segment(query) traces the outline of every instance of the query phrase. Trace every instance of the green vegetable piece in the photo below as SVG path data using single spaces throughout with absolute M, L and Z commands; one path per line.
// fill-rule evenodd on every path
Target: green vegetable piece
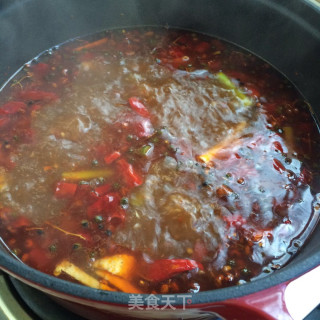
M 245 106 L 249 106 L 252 105 L 252 99 L 245 95 L 231 80 L 227 75 L 222 72 L 218 72 L 216 75 L 216 77 L 223 86 L 227 89 L 233 90 L 235 94 L 242 102 Z
M 218 80 L 219 80 L 221 84 L 225 86 L 228 89 L 235 89 L 236 87 L 234 83 L 233 84 L 229 77 L 222 72 L 218 72 L 216 75 Z
M 145 146 L 141 147 L 140 152 L 141 155 L 146 156 L 147 156 L 149 152 L 152 147 L 149 145 L 143 145 Z

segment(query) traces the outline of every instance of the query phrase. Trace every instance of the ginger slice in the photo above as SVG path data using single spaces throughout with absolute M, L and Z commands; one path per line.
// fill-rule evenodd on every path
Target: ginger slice
M 233 90 L 234 93 L 236 97 L 240 99 L 242 103 L 246 106 L 251 106 L 253 102 L 253 100 L 242 92 L 241 89 L 236 86 L 227 75 L 222 72 L 218 72 L 215 76 L 219 81 L 226 89 Z
M 97 169 L 85 170 L 75 171 L 63 172 L 62 174 L 62 178 L 68 180 L 76 181 L 85 180 L 91 180 L 91 179 L 103 177 L 104 178 L 110 177 L 113 173 L 113 171 L 109 168 L 99 168 Z
M 112 256 L 103 258 L 98 260 L 93 264 L 94 268 L 102 270 L 129 280 L 132 278 L 133 274 L 136 269 L 137 262 L 134 256 L 126 254 L 117 254 Z
M 234 129 L 232 133 L 220 142 L 214 146 L 205 153 L 199 156 L 198 158 L 202 160 L 205 164 L 211 161 L 219 151 L 223 149 L 233 142 L 237 137 L 245 128 L 247 125 L 247 123 L 243 121 L 238 124 Z
M 91 49 L 102 45 L 108 42 L 108 38 L 104 38 L 91 42 L 87 43 L 74 49 L 74 52 L 79 52 L 85 50 Z
M 114 291 L 116 290 L 104 283 L 101 283 L 96 279 L 88 274 L 78 267 L 72 263 L 66 260 L 64 260 L 58 264 L 55 269 L 53 273 L 56 276 L 58 276 L 63 272 L 83 284 L 92 288 L 105 290 Z
M 95 270 L 96 274 L 105 280 L 113 286 L 124 292 L 129 293 L 134 293 L 138 294 L 143 292 L 138 288 L 133 285 L 128 281 L 118 276 L 112 274 L 106 271 L 99 270 Z
M 7 188 L 6 175 L 6 171 L 4 167 L 0 167 L 0 192 L 5 191 Z

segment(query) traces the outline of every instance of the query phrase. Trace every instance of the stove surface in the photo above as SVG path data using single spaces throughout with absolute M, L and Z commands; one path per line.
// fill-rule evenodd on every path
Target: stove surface
M 47 295 L 17 280 L 2 273 L 0 273 L 0 320 L 85 320 L 60 306 Z

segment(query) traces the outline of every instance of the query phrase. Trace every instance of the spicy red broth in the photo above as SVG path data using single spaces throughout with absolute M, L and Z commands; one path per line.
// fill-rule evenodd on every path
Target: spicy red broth
M 314 160 L 319 158 L 319 132 L 307 104 L 291 83 L 265 62 L 252 54 L 219 39 L 185 31 L 150 28 L 107 31 L 90 37 L 74 40 L 46 52 L 27 64 L 0 91 L 0 189 L 0 235 L 3 241 L 22 262 L 46 273 L 96 288 L 134 293 L 162 293 L 195 292 L 246 283 L 280 268 L 299 250 L 317 222 L 319 209 L 316 179 L 317 165 Z

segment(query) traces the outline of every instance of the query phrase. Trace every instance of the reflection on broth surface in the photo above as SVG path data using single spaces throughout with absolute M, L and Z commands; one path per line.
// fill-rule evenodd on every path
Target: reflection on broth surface
M 44 272 L 96 288 L 114 291 L 155 293 L 194 292 L 244 283 L 280 268 L 296 253 L 314 227 L 318 217 L 316 171 L 319 146 L 319 134 L 307 104 L 291 84 L 269 65 L 252 54 L 220 40 L 199 34 L 176 30 L 145 28 L 100 33 L 85 39 L 77 39 L 45 53 L 27 65 L 10 80 L 1 92 L 0 131 L 2 146 L 0 151 L 1 179 L 0 235 L 12 251 L 25 263 Z

